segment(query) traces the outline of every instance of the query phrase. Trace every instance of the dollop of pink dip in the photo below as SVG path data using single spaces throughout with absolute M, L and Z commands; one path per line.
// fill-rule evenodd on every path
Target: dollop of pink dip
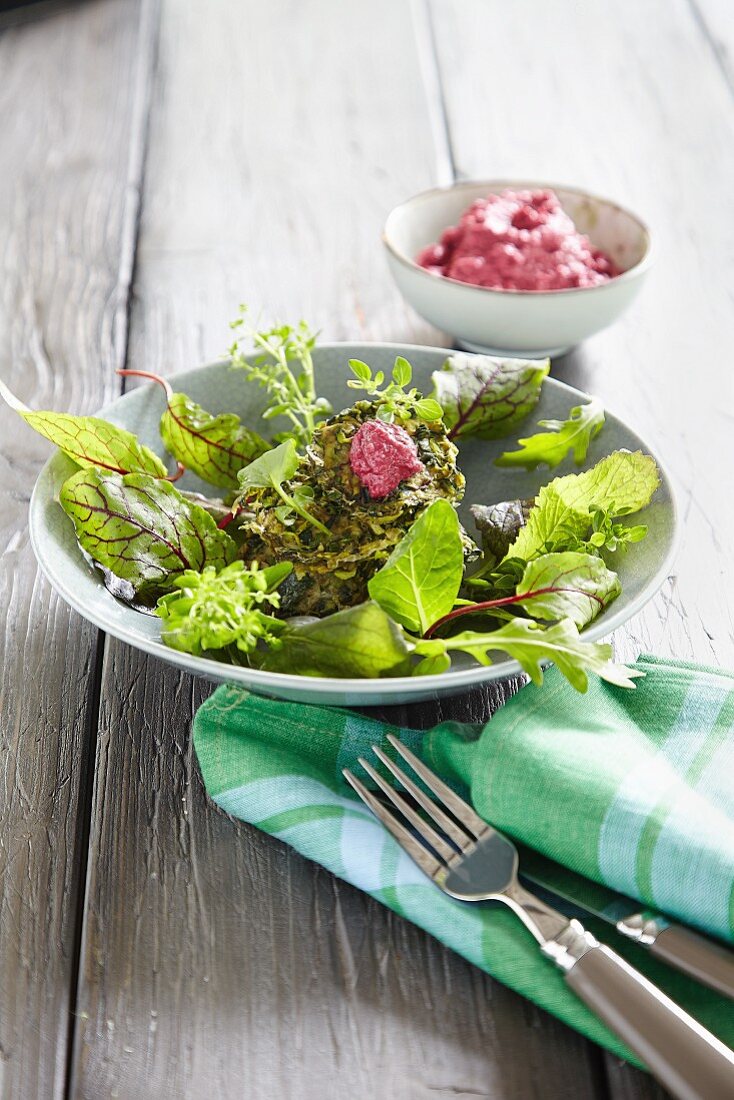
M 422 469 L 423 465 L 418 457 L 416 446 L 408 432 L 400 426 L 375 419 L 366 421 L 360 427 L 352 440 L 349 456 L 351 468 L 368 491 L 371 498 L 378 499 L 384 498 L 403 481 Z
M 415 258 L 418 264 L 430 271 L 461 282 L 488 288 L 530 291 L 546 291 L 599 285 L 621 273 L 608 255 L 592 246 L 587 236 L 579 233 L 552 190 L 507 191 L 476 200 L 463 214 L 458 225 L 447 228 L 437 243 L 427 247 Z

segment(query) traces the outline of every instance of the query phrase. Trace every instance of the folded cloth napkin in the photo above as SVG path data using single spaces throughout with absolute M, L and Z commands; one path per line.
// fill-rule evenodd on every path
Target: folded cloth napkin
M 471 801 L 485 820 L 567 866 L 725 939 L 734 939 L 734 675 L 699 666 L 643 656 L 636 666 L 647 674 L 629 691 L 595 679 L 582 697 L 552 668 L 541 689 L 528 684 L 482 727 L 446 722 L 427 732 L 394 728 L 353 712 L 263 699 L 234 686 L 221 686 L 197 712 L 193 737 L 207 791 L 220 808 L 274 835 L 417 924 L 481 968 L 613 1052 L 634 1062 L 634 1056 L 578 1001 L 514 915 L 501 905 L 466 905 L 444 896 L 417 868 L 344 782 L 340 771 L 377 743 L 394 756 L 385 735 L 392 731 Z M 733 1003 L 666 967 L 591 918 L 585 924 L 640 969 L 728 1044 L 734 1045 Z

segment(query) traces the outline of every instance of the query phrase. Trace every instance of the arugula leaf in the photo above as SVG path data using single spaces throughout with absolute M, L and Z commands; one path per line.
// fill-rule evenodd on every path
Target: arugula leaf
M 175 590 L 158 599 L 156 612 L 164 621 L 161 635 L 163 642 L 172 648 L 197 655 L 210 651 L 234 647 L 243 654 L 250 654 L 260 642 L 277 646 L 279 636 L 286 627 L 285 623 L 269 614 L 264 608 L 278 608 L 280 603 L 277 587 L 292 569 L 292 564 L 286 561 L 261 570 L 256 563 L 248 567 L 239 559 L 218 572 L 213 566 L 207 566 L 200 572 L 187 570 L 174 579 Z
M 550 360 L 499 359 L 489 356 L 457 353 L 449 357 L 441 370 L 433 373 L 436 397 L 443 410 L 443 418 L 452 439 L 469 436 L 492 440 L 507 435 L 534 409 L 539 397 L 542 383 L 550 368 Z
M 605 419 L 603 405 L 597 398 L 592 397 L 588 403 L 572 408 L 566 420 L 541 420 L 538 425 L 550 430 L 519 439 L 520 449 L 505 452 L 495 460 L 495 464 L 502 467 L 524 467 L 530 471 L 543 463 L 554 469 L 571 451 L 576 463 L 580 465 L 586 457 L 591 442 L 602 428 Z
M 569 618 L 579 629 L 592 621 L 622 590 L 617 574 L 608 569 L 600 557 L 576 552 L 544 554 L 528 564 L 517 587 L 518 603 L 535 619 L 553 621 Z
M 648 504 L 660 481 L 655 459 L 640 452 L 615 451 L 586 472 L 557 478 L 541 489 L 535 505 L 531 510 L 526 524 L 505 555 L 528 560 L 547 550 L 560 550 L 578 545 L 578 541 L 587 535 L 592 525 L 591 508 L 602 508 L 617 516 L 636 511 Z
M 421 514 L 395 548 L 385 564 L 368 582 L 369 594 L 391 617 L 412 632 L 423 634 L 431 624 L 451 610 L 459 590 L 463 575 L 463 552 L 458 517 L 452 505 L 446 499 L 437 499 Z
M 434 659 L 440 652 L 439 643 L 443 644 L 444 652 L 461 651 L 470 655 L 484 665 L 492 664 L 489 652 L 504 652 L 519 662 L 523 669 L 538 686 L 543 682 L 542 661 L 552 661 L 575 689 L 583 693 L 588 688 L 588 672 L 593 672 L 611 683 L 624 687 L 634 687 L 633 679 L 642 673 L 611 662 L 612 650 L 608 643 L 586 643 L 579 636 L 577 628 L 571 619 L 565 619 L 549 627 L 543 627 L 534 621 L 517 618 L 490 632 L 484 633 L 469 631 L 444 639 L 433 639 L 416 642 L 415 653 Z
M 174 393 L 166 378 L 151 372 L 135 370 L 118 370 L 119 375 L 142 377 L 156 382 L 164 389 L 167 404 L 159 425 L 160 434 L 166 448 L 178 462 L 206 481 L 221 488 L 232 489 L 237 488 L 237 474 L 241 468 L 269 449 L 269 444 L 255 432 L 243 426 L 238 416 L 231 413 L 211 414 L 183 393 Z
M 290 494 L 283 487 L 283 482 L 288 481 L 297 471 L 300 461 L 294 440 L 290 439 L 260 456 L 239 472 L 238 480 L 241 491 L 240 500 L 250 488 L 272 488 L 282 500 L 288 511 L 293 510 L 326 535 L 330 534 L 329 529 L 322 523 L 308 512 L 304 504 L 304 491 L 299 487 Z
M 406 638 L 397 624 L 372 600 L 302 625 L 291 626 L 281 635 L 279 648 L 264 655 L 260 666 L 270 671 L 312 676 L 351 677 L 376 677 L 396 671 L 406 660 L 412 650 L 412 641 Z
M 443 650 L 432 654 L 423 656 L 417 665 L 415 665 L 412 671 L 412 675 L 418 676 L 433 675 L 441 674 L 449 670 L 452 664 L 450 655 Z
M 34 412 L 17 399 L 0 380 L 0 396 L 35 430 L 54 444 L 65 454 L 82 468 L 99 467 L 112 472 L 123 473 L 135 472 L 146 473 L 159 478 L 167 478 L 167 471 L 163 462 L 153 451 L 141 444 L 133 434 L 101 418 L 88 416 L 78 416 L 50 411 Z
M 204 509 L 189 501 L 169 482 L 138 473 L 124 475 L 104 473 L 92 468 L 78 471 L 63 484 L 60 494 L 61 506 L 73 522 L 78 540 L 83 550 L 100 566 L 130 585 L 140 599 L 151 599 L 172 589 L 176 576 L 187 570 L 200 570 L 209 564 L 219 570 L 236 558 L 236 546 L 228 534 L 218 529 L 213 519 Z
M 384 373 L 379 370 L 373 378 L 371 367 L 362 361 L 353 359 L 348 362 L 355 378 L 348 380 L 347 385 L 351 388 L 363 390 L 380 404 L 376 416 L 387 423 L 396 420 L 408 420 L 415 416 L 424 421 L 430 422 L 442 419 L 443 410 L 435 399 L 423 397 L 415 387 L 406 393 L 405 388 L 412 380 L 412 366 L 403 356 L 397 356 L 392 372 L 392 381 L 385 385 Z
M 244 355 L 236 338 L 229 349 L 232 365 L 244 371 L 248 379 L 255 382 L 268 391 L 271 401 L 263 414 L 264 419 L 282 415 L 291 420 L 291 432 L 281 434 L 293 439 L 300 447 L 310 443 L 316 424 L 333 411 L 328 401 L 316 395 L 314 365 L 311 353 L 316 343 L 316 335 L 303 320 L 297 326 L 281 325 L 261 331 L 247 321 L 247 306 L 241 305 L 239 317 L 231 323 L 231 328 L 238 331 L 261 352 L 252 359 Z M 300 370 L 292 368 L 292 364 L 300 364 Z

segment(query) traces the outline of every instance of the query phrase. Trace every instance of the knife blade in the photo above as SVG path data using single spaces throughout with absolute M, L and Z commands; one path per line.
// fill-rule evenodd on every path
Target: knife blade
M 526 883 L 547 892 L 554 899 L 561 899 L 565 904 L 566 915 L 591 914 L 614 926 L 617 931 L 668 964 L 722 994 L 734 999 L 734 952 L 705 936 L 676 923 L 636 901 L 559 864 L 533 850 L 515 842 L 519 852 L 519 874 Z

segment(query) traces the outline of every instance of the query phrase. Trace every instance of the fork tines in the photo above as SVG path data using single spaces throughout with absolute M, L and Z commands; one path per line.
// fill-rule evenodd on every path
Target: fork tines
M 489 827 L 466 802 L 462 799 L 393 735 L 387 734 L 390 744 L 441 802 L 443 807 L 431 798 L 395 763 L 376 745 L 371 746 L 375 756 L 439 828 L 440 832 L 431 825 L 400 792 L 394 789 L 363 756 L 358 762 L 378 788 L 412 827 L 413 832 L 401 822 L 398 816 L 372 792 L 347 768 L 343 769 L 344 776 L 359 796 L 425 873 L 435 879 L 445 873 L 446 869 L 471 850 L 479 838 L 489 831 Z

